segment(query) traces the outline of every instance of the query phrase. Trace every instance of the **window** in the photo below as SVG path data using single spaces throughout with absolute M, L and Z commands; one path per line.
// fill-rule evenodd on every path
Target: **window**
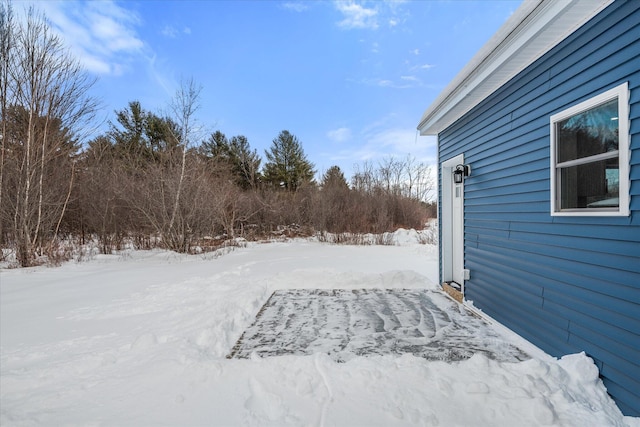
M 628 84 L 625 83 L 617 87 L 559 113 L 551 116 L 551 215 L 578 216 L 629 215 L 629 129 Z

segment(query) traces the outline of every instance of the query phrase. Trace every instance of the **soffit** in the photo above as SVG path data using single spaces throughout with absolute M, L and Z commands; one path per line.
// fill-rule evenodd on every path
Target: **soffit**
M 579 28 L 614 0 L 525 0 L 522 4 L 498 31 L 459 73 L 424 113 L 418 126 L 421 135 L 435 135 L 445 129 L 500 87 Z

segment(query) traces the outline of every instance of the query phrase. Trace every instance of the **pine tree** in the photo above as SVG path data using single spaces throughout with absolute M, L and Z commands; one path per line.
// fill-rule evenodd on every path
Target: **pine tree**
M 325 172 L 322 178 L 321 184 L 322 190 L 331 190 L 336 189 L 343 190 L 348 189 L 348 184 L 342 171 L 338 166 L 332 166 Z
M 265 152 L 267 160 L 263 173 L 265 181 L 274 185 L 285 189 L 289 191 L 295 191 L 301 186 L 306 183 L 312 183 L 315 172 L 313 169 L 313 164 L 306 158 L 300 142 L 295 135 L 291 134 L 288 130 L 283 130 L 272 142 L 271 149 Z
M 217 158 L 220 160 L 224 159 L 224 160 L 228 159 L 230 149 L 228 140 L 225 134 L 220 131 L 221 130 L 217 130 L 211 134 L 208 140 L 202 142 L 201 146 L 199 148 L 200 153 L 206 158 L 210 159 Z
M 256 150 L 251 151 L 247 138 L 242 135 L 232 137 L 229 146 L 229 153 L 232 166 L 232 170 L 236 178 L 237 183 L 241 188 L 246 189 L 252 188 L 257 185 L 259 178 L 259 169 L 261 160 Z
M 159 116 L 142 108 L 139 101 L 131 101 L 127 108 L 116 112 L 117 125 L 110 122 L 110 130 L 108 134 L 112 140 L 117 152 L 139 166 L 152 161 L 158 161 L 163 156 L 173 151 L 178 145 L 181 131 L 177 123 L 170 118 Z
M 259 181 L 259 171 L 261 160 L 256 150 L 251 151 L 247 138 L 242 135 L 232 137 L 230 141 L 222 131 L 217 130 L 205 141 L 200 146 L 199 151 L 205 158 L 217 160 L 227 164 L 237 183 L 241 188 L 246 189 L 255 187 Z

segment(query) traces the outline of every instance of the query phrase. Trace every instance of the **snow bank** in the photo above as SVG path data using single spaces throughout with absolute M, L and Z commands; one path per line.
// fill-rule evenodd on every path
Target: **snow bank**
M 252 244 L 219 258 L 212 254 L 184 256 L 162 251 L 130 252 L 124 255 L 99 256 L 88 262 L 67 264 L 58 268 L 0 270 L 0 425 L 240 425 L 259 426 L 336 425 L 443 425 L 542 425 L 565 426 L 604 425 L 639 425 L 636 419 L 623 417 L 606 393 L 592 361 L 583 354 L 566 356 L 560 360 L 539 357 L 522 363 L 501 363 L 477 355 L 466 361 L 449 364 L 408 356 L 357 357 L 339 364 L 322 354 L 229 360 L 225 357 L 274 289 L 436 288 L 437 260 L 435 248 L 413 242 L 399 246 L 336 246 L 304 241 L 284 243 Z

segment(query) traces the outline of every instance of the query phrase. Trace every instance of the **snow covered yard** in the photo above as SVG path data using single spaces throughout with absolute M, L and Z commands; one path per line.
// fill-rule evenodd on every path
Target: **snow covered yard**
M 0 271 L 0 425 L 55 425 L 158 426 L 162 425 L 271 426 L 353 426 L 434 426 L 501 425 L 608 426 L 640 425 L 639 419 L 622 416 L 598 379 L 596 366 L 585 355 L 572 355 L 556 360 L 539 353 L 514 336 L 495 329 L 492 333 L 533 355 L 531 359 L 511 363 L 479 354 L 458 362 L 431 361 L 411 354 L 355 355 L 340 363 L 320 350 L 310 355 L 287 355 L 260 358 L 255 352 L 246 359 L 226 359 L 242 333 L 253 324 L 256 314 L 274 291 L 294 289 L 395 289 L 436 291 L 438 261 L 436 247 L 412 243 L 412 232 L 396 232 L 401 246 L 337 246 L 302 240 L 264 244 L 252 244 L 218 258 L 212 255 L 185 256 L 163 251 L 129 252 L 56 267 Z

